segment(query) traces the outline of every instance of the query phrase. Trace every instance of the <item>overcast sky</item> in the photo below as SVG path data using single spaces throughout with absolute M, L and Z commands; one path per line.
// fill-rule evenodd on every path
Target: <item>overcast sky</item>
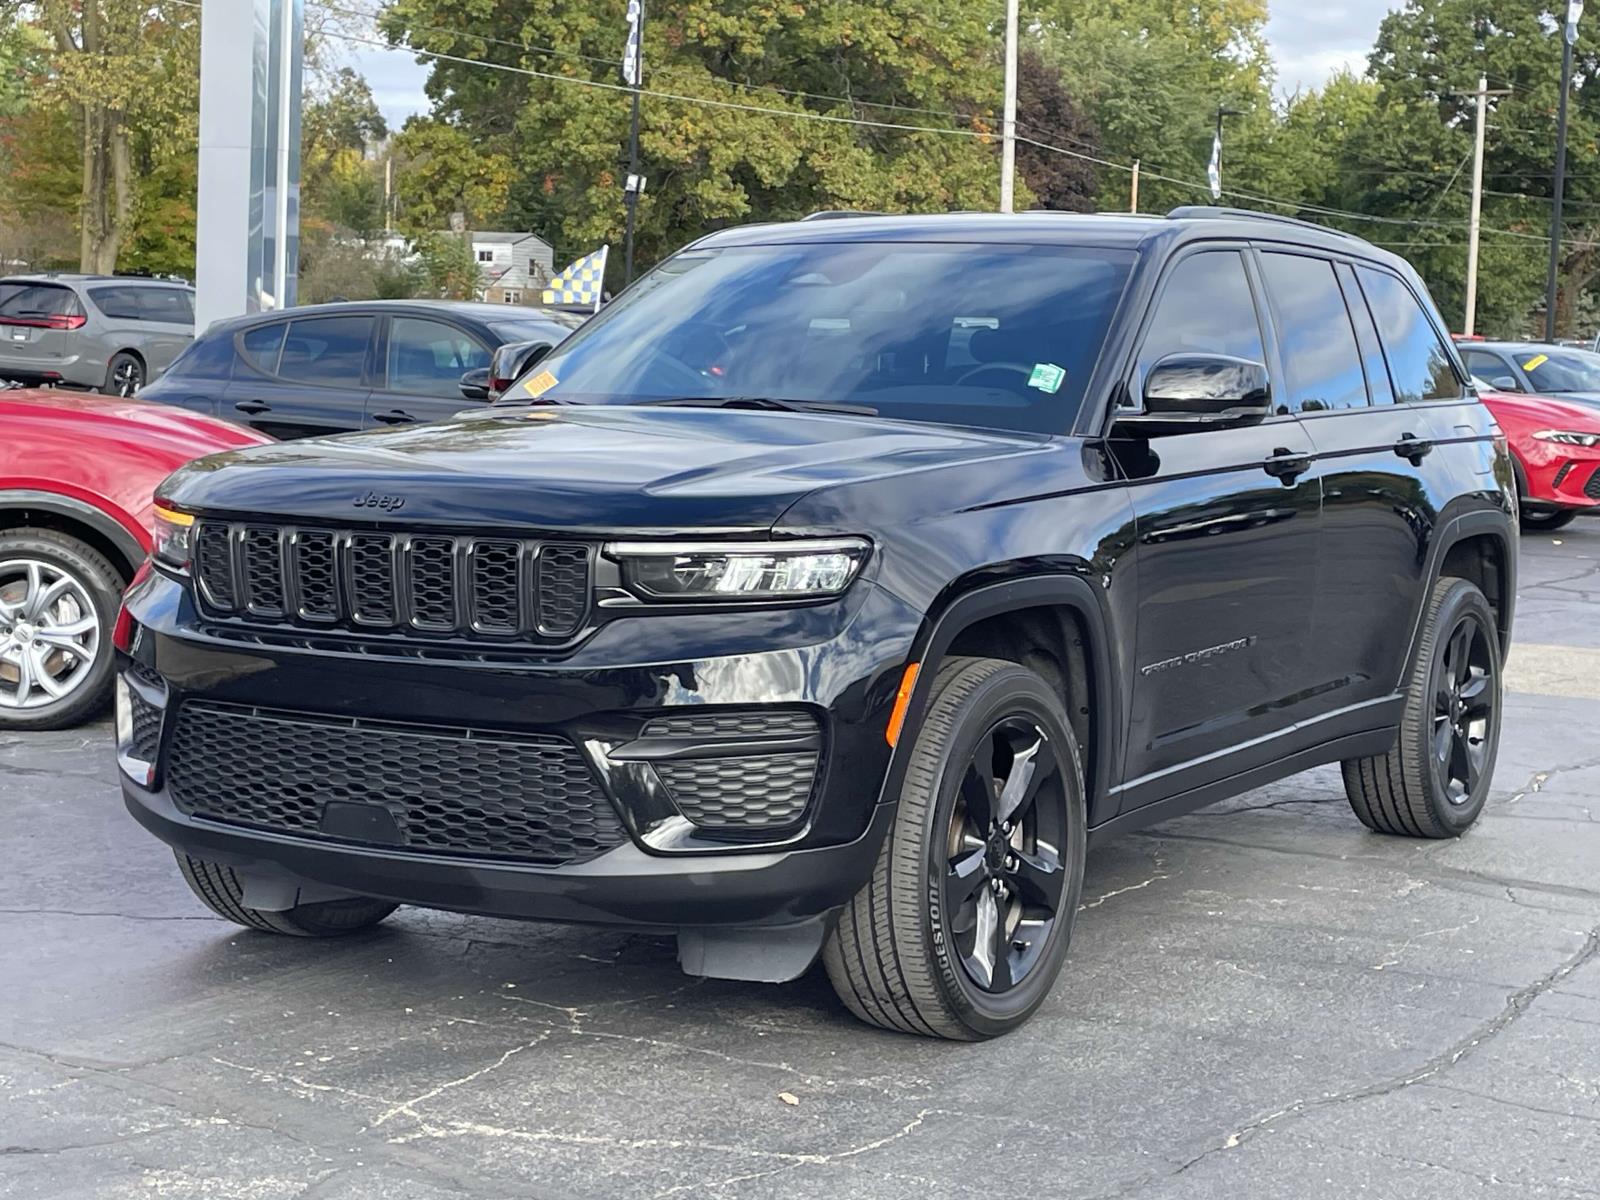
M 1271 0 L 1268 32 L 1279 73 L 1279 89 L 1286 94 L 1301 88 L 1318 86 L 1332 73 L 1347 65 L 1358 71 L 1363 69 L 1380 21 L 1398 0 Z M 398 127 L 407 115 L 428 110 L 423 88 L 427 70 L 417 65 L 409 54 L 359 46 L 351 57 L 353 64 L 365 74 L 389 123 Z

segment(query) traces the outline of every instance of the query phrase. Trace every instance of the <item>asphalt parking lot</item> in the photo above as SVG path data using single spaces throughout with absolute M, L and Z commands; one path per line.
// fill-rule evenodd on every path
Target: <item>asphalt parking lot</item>
M 1600 519 L 1524 540 L 1517 636 L 1495 794 L 1478 828 L 1456 843 L 1409 842 L 1368 834 L 1347 809 L 1336 770 L 1323 769 L 1121 840 L 1093 856 L 1068 968 L 1047 1005 L 1024 1031 L 995 1043 L 965 1047 L 885 1034 L 854 1023 L 819 974 L 784 988 L 691 980 L 679 974 L 671 941 L 403 910 L 374 935 L 314 944 L 247 932 L 202 914 L 163 848 L 136 828 L 120 804 L 106 723 L 66 733 L 0 738 L 0 1196 L 442 1200 L 449 1197 L 870 1197 L 1580 1197 L 1600 1192 Z

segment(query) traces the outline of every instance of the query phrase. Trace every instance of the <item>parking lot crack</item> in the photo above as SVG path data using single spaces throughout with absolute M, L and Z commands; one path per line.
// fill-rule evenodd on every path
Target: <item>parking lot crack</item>
M 129 913 L 105 910 L 78 910 L 55 908 L 25 907 L 0 907 L 0 915 L 52 915 L 83 918 L 104 918 L 146 922 L 192 921 L 218 923 L 220 919 L 214 916 L 204 915 L 160 915 Z
M 1179 1164 L 1169 1175 L 1177 1176 L 1215 1155 L 1236 1148 L 1255 1135 L 1290 1117 L 1297 1117 L 1328 1108 L 1393 1093 L 1440 1076 L 1498 1037 L 1527 1011 L 1533 1002 L 1580 968 L 1600 956 L 1600 925 L 1588 931 L 1579 950 L 1549 971 L 1511 994 L 1499 1012 L 1442 1052 L 1412 1070 L 1337 1093 L 1299 1100 L 1255 1119 L 1227 1135 L 1224 1140 Z

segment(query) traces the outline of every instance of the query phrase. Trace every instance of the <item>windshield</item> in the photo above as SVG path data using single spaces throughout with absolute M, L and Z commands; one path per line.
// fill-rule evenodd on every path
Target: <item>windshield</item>
M 626 404 L 738 397 L 860 406 L 887 417 L 1035 432 L 1065 432 L 1074 419 L 1134 255 L 1107 249 L 995 245 L 853 243 L 743 247 L 685 252 L 668 260 L 535 367 L 506 398 Z
M 1535 393 L 1600 392 L 1600 355 L 1583 350 L 1551 350 L 1532 353 L 1521 360 Z

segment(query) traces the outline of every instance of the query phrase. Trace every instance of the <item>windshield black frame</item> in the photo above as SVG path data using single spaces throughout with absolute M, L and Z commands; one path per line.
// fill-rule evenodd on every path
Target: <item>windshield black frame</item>
M 504 395 L 507 402 L 637 405 L 702 398 L 711 406 L 728 397 L 765 397 L 773 408 L 815 409 L 831 404 L 878 411 L 882 417 L 1053 436 L 1072 430 L 1138 257 L 1133 250 L 1097 245 L 1040 245 L 982 241 L 926 242 L 885 241 L 764 243 L 687 249 L 660 264 L 537 364 Z

